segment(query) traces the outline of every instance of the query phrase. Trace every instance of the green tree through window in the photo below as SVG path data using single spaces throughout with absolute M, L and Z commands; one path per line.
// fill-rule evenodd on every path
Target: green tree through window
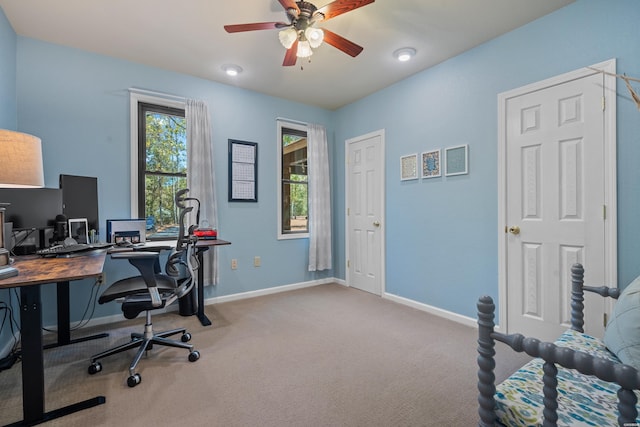
M 176 191 L 186 187 L 187 152 L 186 145 L 186 122 L 183 110 L 150 104 L 139 103 L 139 156 L 139 173 L 138 194 L 145 197 L 139 197 L 138 212 L 143 212 L 147 221 L 147 240 L 158 240 L 176 237 L 178 233 L 178 210 L 175 205 L 174 198 Z

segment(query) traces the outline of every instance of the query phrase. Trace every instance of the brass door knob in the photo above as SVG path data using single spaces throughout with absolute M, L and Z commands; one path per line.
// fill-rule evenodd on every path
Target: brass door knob
M 520 234 L 520 227 L 518 226 L 512 226 L 508 228 L 508 232 L 512 234 L 516 235 Z
M 375 227 L 379 227 L 380 226 L 380 222 L 376 220 L 376 221 L 373 222 L 373 224 Z

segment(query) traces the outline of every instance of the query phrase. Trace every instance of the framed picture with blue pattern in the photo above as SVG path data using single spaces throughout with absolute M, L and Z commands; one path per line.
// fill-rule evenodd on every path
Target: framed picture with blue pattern
M 421 173 L 422 178 L 432 178 L 441 176 L 441 163 L 440 158 L 441 150 L 437 149 L 422 153 L 422 160 L 421 165 L 422 175 Z

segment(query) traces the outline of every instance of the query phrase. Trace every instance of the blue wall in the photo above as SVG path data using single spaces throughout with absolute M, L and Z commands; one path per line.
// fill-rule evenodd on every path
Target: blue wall
M 16 130 L 17 126 L 16 100 L 16 35 L 6 18 L 4 12 L 0 11 L 0 129 Z
M 98 176 L 101 220 L 129 216 L 129 112 L 127 88 L 134 86 L 204 100 L 209 104 L 212 117 L 221 236 L 234 244 L 220 250 L 221 284 L 206 289 L 206 297 L 249 291 L 331 276 L 345 279 L 344 180 L 344 140 L 383 128 L 386 133 L 386 292 L 474 318 L 476 298 L 481 294 L 498 295 L 497 152 L 497 97 L 498 93 L 616 57 L 619 72 L 640 77 L 640 48 L 636 27 L 640 17 L 640 3 L 635 0 L 579 0 L 569 6 L 334 112 L 275 98 L 213 82 L 16 36 L 0 13 L 0 58 L 17 56 L 17 90 L 0 78 L 0 91 L 17 92 L 17 106 L 0 107 L 0 125 L 16 128 L 43 138 L 46 185 L 56 187 L 59 173 Z M 279 116 L 325 124 L 330 139 L 334 216 L 334 272 L 311 275 L 306 268 L 307 240 L 276 241 L 276 179 L 275 118 Z M 636 166 L 640 153 L 640 115 L 622 84 L 618 86 L 618 168 L 619 280 L 624 285 L 640 273 L 637 258 L 640 226 L 634 219 L 640 205 L 640 171 Z M 399 182 L 399 156 L 459 144 L 469 144 L 470 174 L 424 181 Z M 259 200 L 258 204 L 231 204 L 226 201 L 226 150 L 228 138 L 259 142 Z M 88 286 L 80 284 L 72 292 L 82 309 L 88 296 Z M 122 274 L 110 263 L 106 268 L 109 282 Z M 251 267 L 254 255 L 262 256 L 262 268 Z M 239 259 L 239 270 L 233 271 L 228 268 L 231 258 Z M 97 315 L 114 312 L 111 308 L 99 307 Z M 47 288 L 45 295 L 52 298 L 54 294 Z
M 0 9 L 0 129 L 17 130 L 17 115 L 16 92 L 16 35 L 7 20 L 3 12 Z M 7 327 L 0 329 L 0 357 L 4 356 L 3 350 L 2 346 L 6 343 L 13 344 L 9 337 L 11 337 L 9 323 L 6 321 Z M 10 308 L 10 290 L 0 290 L 0 300 Z M 7 312 L 0 309 L 0 324 Z M 14 304 L 13 310 L 17 313 L 16 305 Z
M 386 130 L 386 254 L 387 258 L 386 283 L 387 292 L 475 318 L 475 302 L 482 293 L 498 298 L 498 249 L 497 140 L 497 95 L 502 92 L 616 57 L 618 71 L 633 76 L 640 76 L 640 42 L 636 25 L 640 18 L 640 3 L 635 0 L 582 0 L 354 103 L 337 111 L 335 165 L 344 165 L 344 140 L 382 128 Z M 640 157 L 640 113 L 631 101 L 624 85 L 619 82 L 617 99 L 618 169 L 619 280 L 623 286 L 640 273 L 640 265 L 638 261 L 640 225 L 636 219 L 640 206 L 640 172 L 637 164 Z M 470 174 L 461 176 L 399 182 L 399 156 L 458 144 L 469 144 Z M 336 240 L 344 243 L 344 199 L 335 198 Z M 344 187 L 344 169 L 336 166 L 335 184 L 338 189 Z M 336 266 L 336 275 L 343 278 L 346 270 L 343 264 Z M 343 245 L 338 247 L 337 259 L 344 259 Z

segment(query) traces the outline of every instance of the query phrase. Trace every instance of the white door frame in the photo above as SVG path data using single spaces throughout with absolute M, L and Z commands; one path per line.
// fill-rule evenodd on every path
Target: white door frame
M 504 332 L 511 333 L 508 327 L 507 316 L 507 271 L 506 252 L 508 236 L 505 232 L 507 207 L 506 192 L 506 106 L 509 99 L 591 75 L 598 72 L 590 68 L 616 74 L 616 59 L 606 61 L 557 76 L 538 82 L 498 94 L 498 237 L 499 323 L 499 329 Z M 616 127 L 616 77 L 605 74 L 604 79 L 605 84 L 603 105 L 604 111 L 604 139 L 605 151 L 602 165 L 605 169 L 605 201 L 606 211 L 605 234 L 605 276 L 607 283 L 589 284 L 597 286 L 604 285 L 617 287 L 617 188 Z M 590 267 L 585 265 L 585 270 Z
M 350 287 L 350 269 L 348 264 L 349 260 L 350 246 L 349 232 L 350 228 L 350 218 L 346 207 L 349 206 L 349 191 L 350 185 L 349 162 L 348 157 L 350 144 L 374 137 L 379 136 L 381 145 L 380 149 L 381 155 L 381 178 L 382 205 L 380 221 L 382 225 L 380 232 L 381 256 L 380 276 L 381 284 L 381 296 L 385 295 L 386 291 L 386 241 L 385 237 L 386 233 L 386 199 L 385 136 L 385 130 L 381 129 L 359 136 L 345 140 L 345 238 L 345 256 L 346 284 Z

